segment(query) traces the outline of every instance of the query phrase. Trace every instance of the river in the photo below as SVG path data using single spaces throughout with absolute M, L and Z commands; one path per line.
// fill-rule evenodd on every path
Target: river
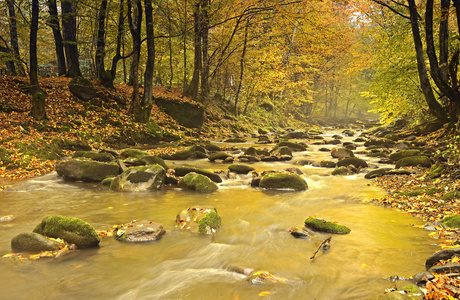
M 129 244 L 120 242 L 111 237 L 102 238 L 99 248 L 79 250 L 66 257 L 55 259 L 43 259 L 21 263 L 5 259 L 0 262 L 0 299 L 235 299 L 361 299 L 380 294 L 392 284 L 387 278 L 393 275 L 408 277 L 423 270 L 425 259 L 437 250 L 427 232 L 410 226 L 423 222 L 403 213 L 366 203 L 365 200 L 382 197 L 384 192 L 361 174 L 346 176 L 329 176 L 332 169 L 298 166 L 310 187 L 305 192 L 268 191 L 248 186 L 250 175 L 223 182 L 216 193 L 203 194 L 172 188 L 146 193 L 118 193 L 98 184 L 65 182 L 54 173 L 37 178 L 14 183 L 12 188 L 0 193 L 0 215 L 15 215 L 13 221 L 0 223 L 0 255 L 11 253 L 10 242 L 13 237 L 24 232 L 31 232 L 43 217 L 54 214 L 81 218 L 91 224 L 96 230 L 109 229 L 112 225 L 127 223 L 134 219 L 154 221 L 163 224 L 167 232 L 160 241 L 143 244 Z M 175 217 L 180 211 L 195 205 L 199 206 L 210 205 L 216 207 L 222 219 L 222 226 L 213 237 L 181 231 L 175 225 Z M 314 216 L 343 224 L 353 229 L 349 235 L 332 235 L 331 248 L 327 253 L 320 251 L 314 260 L 309 259 L 320 244 L 329 234 L 316 234 L 310 239 L 296 239 L 288 233 L 289 228 L 302 225 L 308 216 Z M 330 154 L 317 151 L 319 146 L 311 146 L 307 152 L 296 152 L 293 161 L 251 164 L 258 170 L 282 170 L 291 167 L 298 158 L 330 159 Z M 232 271 L 234 267 L 268 271 L 288 281 L 255 285 L 245 280 L 245 275 Z M 211 163 L 203 159 L 184 163 L 204 168 L 225 169 L 227 165 Z M 167 164 L 185 164 L 171 161 Z

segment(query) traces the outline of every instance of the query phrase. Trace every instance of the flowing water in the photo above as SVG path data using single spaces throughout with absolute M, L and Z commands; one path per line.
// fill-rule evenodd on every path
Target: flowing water
M 425 232 L 410 225 L 423 223 L 405 214 L 362 202 L 384 196 L 384 191 L 374 186 L 360 174 L 349 176 L 327 176 L 332 170 L 303 165 L 302 170 L 309 186 L 306 192 L 268 191 L 249 187 L 250 175 L 222 182 L 218 191 L 210 194 L 201 194 L 173 188 L 155 192 L 139 193 L 118 193 L 96 184 L 65 182 L 54 173 L 15 184 L 10 190 L 0 193 L 0 215 L 15 215 L 14 221 L 0 223 L 0 254 L 11 253 L 10 240 L 21 232 L 31 232 L 43 217 L 56 214 L 81 218 L 94 226 L 97 230 L 108 229 L 115 224 L 127 223 L 134 219 L 161 222 L 168 233 L 158 242 L 140 244 L 128 244 L 117 241 L 112 237 L 102 238 L 99 248 L 79 250 L 66 257 L 21 263 L 5 260 L 0 261 L 0 299 L 254 299 L 258 298 L 281 299 L 361 299 L 380 294 L 392 284 L 387 277 L 394 275 L 408 277 L 423 270 L 425 259 L 436 250 Z M 222 219 L 222 226 L 213 237 L 180 231 L 175 225 L 175 217 L 180 211 L 194 205 L 200 206 L 209 205 L 216 207 Z M 314 260 L 310 259 L 320 243 L 331 235 L 318 233 L 310 239 L 295 239 L 288 232 L 290 227 L 302 225 L 308 216 L 315 216 L 346 225 L 352 229 L 350 235 L 332 235 L 332 248 L 326 252 L 320 251 Z M 310 147 L 308 152 L 295 153 L 293 162 L 259 163 L 252 165 L 258 170 L 283 170 L 293 166 L 294 161 L 299 158 L 330 159 L 330 155 L 315 151 L 316 147 Z M 288 281 L 255 285 L 245 280 L 245 275 L 232 271 L 233 268 L 265 270 Z M 212 164 L 205 160 L 185 162 L 204 168 L 225 169 L 225 164 Z

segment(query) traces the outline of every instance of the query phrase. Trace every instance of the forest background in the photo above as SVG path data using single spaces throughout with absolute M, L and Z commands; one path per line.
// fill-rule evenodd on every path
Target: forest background
M 0 52 L 2 79 L 0 105 L 2 116 L 2 170 L 29 169 L 37 155 L 18 145 L 17 141 L 39 138 L 38 144 L 48 145 L 43 133 L 49 138 L 59 138 L 60 144 L 84 140 L 94 149 L 123 142 L 133 143 L 146 142 L 140 132 L 149 133 L 154 140 L 176 140 L 205 133 L 232 132 L 237 133 L 259 127 L 270 129 L 293 126 L 299 122 L 312 123 L 315 118 L 335 119 L 345 117 L 365 119 L 379 117 L 382 123 L 391 123 L 402 118 L 418 124 L 431 117 L 456 129 L 459 109 L 458 74 L 459 53 L 457 1 L 435 1 L 326 0 L 322 1 L 248 0 L 111 0 L 88 1 L 84 0 L 39 1 L 8 0 L 0 2 Z M 155 97 L 193 103 L 206 109 L 205 124 L 197 130 L 168 122 L 155 103 Z M 102 102 L 116 100 L 111 106 L 94 103 L 83 103 L 67 90 L 70 78 L 89 78 L 97 88 Z M 15 155 L 24 161 L 24 152 L 29 156 L 25 163 L 14 164 Z M 127 142 L 129 135 L 139 138 Z

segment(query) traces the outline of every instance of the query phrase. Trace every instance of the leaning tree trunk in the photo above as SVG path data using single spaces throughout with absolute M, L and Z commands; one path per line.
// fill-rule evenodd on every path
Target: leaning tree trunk
M 420 86 L 424 96 L 430 112 L 441 121 L 447 122 L 448 120 L 447 116 L 443 108 L 437 100 L 434 94 L 429 80 L 425 62 L 424 58 L 423 47 L 420 34 L 418 20 L 418 15 L 415 3 L 415 0 L 408 0 L 409 5 L 410 17 L 412 32 L 416 54 L 418 74 L 419 74 Z
M 40 89 L 38 79 L 38 72 L 37 49 L 38 21 L 39 21 L 39 0 L 32 0 L 32 13 L 30 27 L 30 43 L 29 47 L 30 67 L 29 75 L 31 88 L 33 92 L 32 108 L 30 113 L 32 117 L 36 120 L 42 120 L 46 118 L 45 105 L 45 95 Z
M 79 61 L 79 56 L 76 37 L 76 0 L 62 0 L 61 3 L 63 34 L 65 51 L 67 63 L 67 67 L 68 67 L 66 76 L 71 77 L 77 77 L 82 75 L 80 70 Z
M 63 39 L 61 33 L 60 25 L 56 0 L 48 0 L 48 5 L 50 17 L 48 24 L 52 29 L 53 34 L 54 38 L 56 55 L 58 66 L 58 72 L 59 76 L 66 74 L 66 63 L 63 43 Z
M 202 43 L 201 47 L 202 53 L 202 61 L 201 84 L 201 93 L 200 98 L 202 103 L 206 102 L 209 94 L 209 72 L 208 49 L 208 44 L 209 22 L 208 11 L 209 4 L 209 0 L 202 0 L 201 15 L 201 31 L 200 29 Z
M 235 107 L 234 105 L 235 112 L 235 116 L 238 116 L 238 102 L 239 96 L 241 89 L 243 80 L 244 70 L 244 62 L 246 51 L 247 46 L 248 32 L 249 24 L 246 24 L 244 36 L 244 40 L 242 53 L 240 61 L 240 79 L 235 97 Z

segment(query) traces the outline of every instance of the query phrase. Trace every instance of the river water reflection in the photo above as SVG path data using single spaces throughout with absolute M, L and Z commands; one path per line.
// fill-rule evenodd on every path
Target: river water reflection
M 327 176 L 332 170 L 306 166 L 300 167 L 310 187 L 306 192 L 266 191 L 249 187 L 250 176 L 223 182 L 216 193 L 202 194 L 172 188 L 150 193 L 118 193 L 96 184 L 66 183 L 54 173 L 41 177 L 14 184 L 13 188 L 0 194 L 0 215 L 15 215 L 15 220 L 0 224 L 0 254 L 11 253 L 10 240 L 18 234 L 31 231 L 46 216 L 56 214 L 81 218 L 100 230 L 136 219 L 160 222 L 168 232 L 159 242 L 144 244 L 123 244 L 112 238 L 103 238 L 99 248 L 79 251 L 61 259 L 16 263 L 5 260 L 0 261 L 0 299 L 255 299 L 261 296 L 271 299 L 361 299 L 382 293 L 391 283 L 387 278 L 393 275 L 408 277 L 423 270 L 425 259 L 436 250 L 426 232 L 410 226 L 423 222 L 402 213 L 365 203 L 363 200 L 381 197 L 385 192 L 363 178 L 363 174 L 348 176 Z M 194 205 L 214 205 L 222 219 L 222 228 L 212 237 L 182 232 L 175 227 L 175 217 L 180 211 Z M 318 234 L 307 240 L 294 239 L 288 232 L 290 227 L 302 225 L 307 216 L 315 216 L 344 224 L 352 229 L 351 234 L 332 236 L 332 249 L 325 253 L 320 252 L 314 260 L 309 260 L 319 243 L 330 235 Z M 228 270 L 234 267 L 264 270 L 289 280 L 281 283 L 260 285 L 253 285 L 246 281 L 244 275 Z M 291 162 L 254 164 L 257 170 L 275 169 L 280 170 L 293 166 Z M 216 169 L 225 169 L 226 165 L 211 164 L 205 160 L 186 163 Z M 309 150 L 305 153 L 296 153 L 297 157 L 304 155 L 316 155 Z

